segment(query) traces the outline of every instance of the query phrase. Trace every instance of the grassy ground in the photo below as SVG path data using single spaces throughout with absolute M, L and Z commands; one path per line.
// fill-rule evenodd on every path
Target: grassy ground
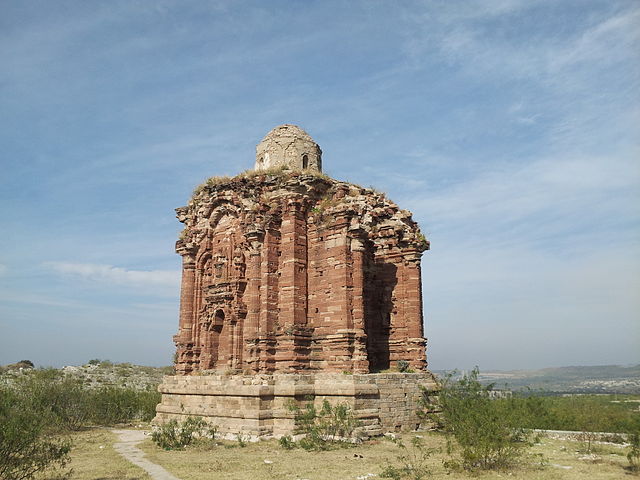
M 78 432 L 73 435 L 73 446 L 71 454 L 72 462 L 68 465 L 72 470 L 71 480 L 150 480 L 149 476 L 143 470 L 127 461 L 114 450 L 113 445 L 117 440 L 117 436 L 106 429 L 92 429 L 86 431 Z
M 231 442 L 212 447 L 196 446 L 183 451 L 162 451 L 149 440 L 140 445 L 150 460 L 163 466 L 172 473 L 183 480 L 226 479 L 233 480 L 283 479 L 333 480 L 375 478 L 369 474 L 379 475 L 388 463 L 398 465 L 399 448 L 388 440 L 380 439 L 356 447 L 325 452 L 308 452 L 298 449 L 290 451 L 284 450 L 274 441 L 256 443 L 241 447 Z M 626 449 L 615 446 L 599 446 L 595 457 L 585 457 L 580 443 L 548 439 L 543 440 L 533 448 L 530 455 L 521 466 L 508 471 L 483 473 L 481 477 L 488 480 L 501 478 L 550 480 L 559 479 L 607 479 L 634 478 L 626 472 Z M 422 438 L 427 447 L 441 449 L 440 453 L 432 455 L 427 462 L 431 474 L 429 478 L 467 479 L 475 477 L 468 473 L 448 473 L 443 466 L 445 441 L 441 434 L 425 433 Z M 546 465 L 540 465 L 540 458 L 535 454 L 543 454 Z M 406 434 L 405 439 L 409 444 L 410 435 Z
M 223 442 L 217 445 L 194 445 L 182 451 L 164 451 L 148 440 L 138 445 L 152 462 L 157 463 L 182 480 L 269 480 L 273 479 L 292 480 L 350 480 L 378 478 L 384 467 L 389 463 L 399 466 L 398 456 L 401 452 L 397 446 L 385 439 L 378 439 L 359 446 L 325 452 L 309 452 L 299 449 L 289 451 L 282 449 L 276 441 L 249 443 L 243 448 L 236 442 Z M 581 443 L 545 438 L 532 448 L 531 453 L 520 466 L 507 471 L 489 472 L 473 475 L 465 472 L 448 474 L 442 463 L 446 458 L 444 437 L 436 433 L 423 433 L 422 438 L 427 447 L 442 450 L 428 458 L 427 463 L 431 474 L 424 478 L 460 479 L 479 478 L 490 480 L 502 478 L 544 480 L 569 479 L 638 479 L 627 471 L 626 449 L 612 445 L 598 445 L 594 456 L 586 456 Z M 74 434 L 74 448 L 72 453 L 73 480 L 148 480 L 149 476 L 119 456 L 112 446 L 117 440 L 115 435 L 105 429 L 95 429 Z M 404 434 L 404 441 L 408 443 L 412 435 Z M 542 454 L 545 460 L 542 466 L 538 454 Z

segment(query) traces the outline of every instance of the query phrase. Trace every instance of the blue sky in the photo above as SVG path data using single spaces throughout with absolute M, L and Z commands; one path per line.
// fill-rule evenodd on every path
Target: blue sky
M 334 177 L 383 190 L 402 207 L 410 209 L 433 245 L 422 261 L 429 363 L 435 370 L 479 365 L 482 370 L 640 362 L 640 4 L 636 1 L 330 1 L 0 1 L 0 215 L 0 365 L 28 358 L 41 365 L 80 364 L 94 357 L 154 365 L 170 363 L 177 322 L 180 259 L 172 249 L 181 227 L 172 209 L 185 205 L 194 187 L 211 175 L 232 175 L 253 166 L 256 144 L 275 125 L 292 122 L 306 129 L 322 147 L 324 171 Z

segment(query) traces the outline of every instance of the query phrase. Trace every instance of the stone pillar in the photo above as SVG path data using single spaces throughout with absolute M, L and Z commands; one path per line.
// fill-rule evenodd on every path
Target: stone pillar
M 259 335 L 260 305 L 260 289 L 261 281 L 260 277 L 261 273 L 260 268 L 261 266 L 260 249 L 251 249 L 249 253 L 249 257 L 247 269 L 247 290 L 245 294 L 247 301 L 247 316 L 244 325 L 244 337 L 247 355 L 244 360 L 244 366 L 257 373 L 259 347 L 257 347 L 257 342 Z
M 350 244 L 352 262 L 349 274 L 351 276 L 350 281 L 352 287 L 351 294 L 351 305 L 350 314 L 352 327 L 356 335 L 356 344 L 354 345 L 353 360 L 353 371 L 359 373 L 369 373 L 369 362 L 367 356 L 364 310 L 364 263 L 365 247 L 362 241 L 354 238 Z
M 193 359 L 193 342 L 194 344 L 193 331 L 194 315 L 195 261 L 194 257 L 187 251 L 182 250 L 178 252 L 182 255 L 182 273 L 180 303 L 179 322 L 178 334 L 173 337 L 177 347 L 176 372 L 183 374 L 189 373 L 192 369 Z
M 418 370 L 423 370 L 427 367 L 425 346 L 427 341 L 424 338 L 422 292 L 421 281 L 421 252 L 414 251 L 405 256 L 405 277 L 407 293 L 405 300 L 405 306 L 406 344 L 408 359 L 412 368 Z
M 192 341 L 192 328 L 194 321 L 194 303 L 195 299 L 194 295 L 195 279 L 195 261 L 193 257 L 185 254 L 182 258 L 183 262 L 181 288 L 180 304 L 179 333 L 180 340 Z
M 296 325 L 306 323 L 306 272 L 307 264 L 306 241 L 306 224 L 300 203 L 291 198 L 287 199 L 286 210 L 283 214 L 281 230 L 281 247 L 282 257 L 280 281 L 282 285 L 279 298 L 279 325 L 285 331 L 292 331 Z
M 278 318 L 279 281 L 278 277 L 279 255 L 279 233 L 275 228 L 271 227 L 266 230 L 261 260 L 260 310 L 259 319 L 259 341 L 257 346 L 259 354 L 258 370 L 262 372 L 270 372 L 274 370 L 275 336 L 275 330 Z
M 278 343 L 276 355 L 277 369 L 281 371 L 295 370 L 298 366 L 297 338 L 299 327 L 307 325 L 307 230 L 303 204 L 297 196 L 286 197 L 284 208 L 281 229 L 281 276 L 278 281 L 281 286 L 278 301 L 279 312 L 277 337 Z

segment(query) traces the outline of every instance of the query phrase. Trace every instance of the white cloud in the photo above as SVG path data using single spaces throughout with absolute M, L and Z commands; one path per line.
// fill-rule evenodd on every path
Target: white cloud
M 610 215 L 626 222 L 640 215 L 640 210 L 635 205 L 638 196 L 635 189 L 640 182 L 640 171 L 632 154 L 620 157 L 581 157 L 567 156 L 551 157 L 527 164 L 511 164 L 494 166 L 469 179 L 437 192 L 420 192 L 419 196 L 407 200 L 412 210 L 430 223 L 435 222 L 470 230 L 482 228 L 481 224 L 504 227 L 513 222 L 526 222 L 532 215 L 545 214 L 544 222 L 548 227 L 559 218 L 567 226 L 580 224 L 584 219 L 605 219 Z M 528 226 L 532 230 L 540 230 L 541 224 L 537 222 Z
M 176 271 L 162 270 L 153 270 L 149 271 L 135 270 L 130 270 L 123 268 L 109 265 L 82 263 L 56 262 L 47 262 L 43 265 L 58 273 L 78 276 L 88 280 L 103 282 L 118 285 L 136 287 L 165 287 L 178 289 L 180 281 L 180 272 Z

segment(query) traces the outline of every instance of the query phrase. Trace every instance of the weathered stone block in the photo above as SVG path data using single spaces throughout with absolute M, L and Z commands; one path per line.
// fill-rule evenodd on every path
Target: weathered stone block
M 345 375 L 340 373 L 324 373 L 300 375 L 292 374 L 261 375 L 258 379 L 265 384 L 253 388 L 239 389 L 238 385 L 258 381 L 256 377 L 237 375 L 213 375 L 205 377 L 189 376 L 182 382 L 176 382 L 174 377 L 166 377 L 159 389 L 162 393 L 162 401 L 158 406 L 155 422 L 162 423 L 172 418 L 183 419 L 191 415 L 201 416 L 218 427 L 219 434 L 233 437 L 239 433 L 250 435 L 253 439 L 286 435 L 294 433 L 295 427 L 294 415 L 289 405 L 294 404 L 302 406 L 308 401 L 313 401 L 319 408 L 325 399 L 334 405 L 347 403 L 362 425 L 363 434 L 370 435 L 401 429 L 413 429 L 423 421 L 416 415 L 417 405 L 414 401 L 389 401 L 388 388 L 393 388 L 405 382 L 411 396 L 417 399 L 422 393 L 422 389 L 437 390 L 437 384 L 429 372 L 411 374 L 401 373 L 380 375 L 376 374 Z M 207 385 L 195 395 L 190 381 Z M 385 386 L 378 382 L 384 380 Z

